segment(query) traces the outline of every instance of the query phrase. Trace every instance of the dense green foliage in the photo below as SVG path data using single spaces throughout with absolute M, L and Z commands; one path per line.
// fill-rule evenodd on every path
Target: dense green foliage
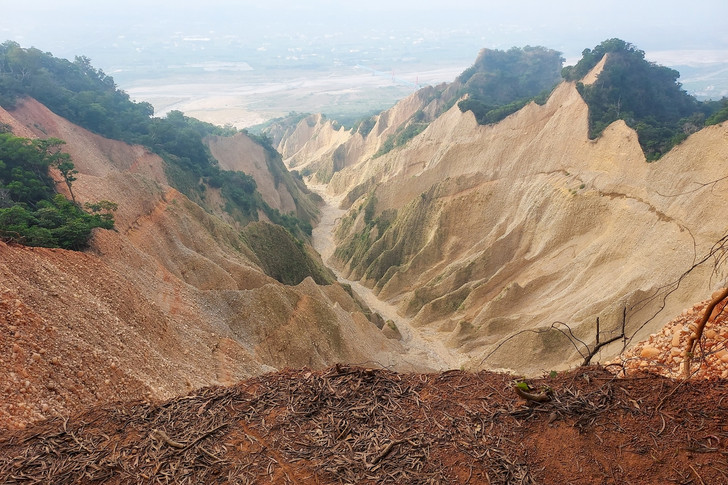
M 504 119 L 508 116 L 518 111 L 532 101 L 537 103 L 543 105 L 552 91 L 545 91 L 534 97 L 528 98 L 522 98 L 504 105 L 488 105 L 477 99 L 469 98 L 459 102 L 458 106 L 463 112 L 468 111 L 472 111 L 478 123 L 482 125 L 496 123 Z
M 282 227 L 260 221 L 249 224 L 242 230 L 242 236 L 249 248 L 254 252 L 266 274 L 287 285 L 297 285 L 307 277 L 311 277 L 319 284 L 330 284 L 335 281 L 335 277 L 315 256 L 310 249 L 294 237 L 289 231 Z
M 56 58 L 35 48 L 24 49 L 14 42 L 8 41 L 0 45 L 0 106 L 11 107 L 19 96 L 31 96 L 47 106 L 56 113 L 90 130 L 111 138 L 122 139 L 147 134 L 147 127 L 154 108 L 148 103 L 132 103 L 127 94 L 116 89 L 113 79 L 100 70 L 96 70 L 91 66 L 88 58 L 78 56 L 73 63 L 67 60 Z
M 237 131 L 229 127 L 220 127 L 184 116 L 180 111 L 172 111 L 163 118 L 153 118 L 153 107 L 148 103 L 133 103 L 127 94 L 116 87 L 113 79 L 102 71 L 93 68 L 88 57 L 77 57 L 74 62 L 56 58 L 35 48 L 24 49 L 14 42 L 8 41 L 0 45 L 0 105 L 11 109 L 18 97 L 27 96 L 35 98 L 57 114 L 89 130 L 109 138 L 146 146 L 167 161 L 166 174 L 172 185 L 193 200 L 202 204 L 206 186 L 220 188 L 226 200 L 226 208 L 236 220 L 244 224 L 258 219 L 258 210 L 270 213 L 271 220 L 281 220 L 292 229 L 300 226 L 305 234 L 307 222 L 295 222 L 296 215 L 278 215 L 262 200 L 252 177 L 242 173 L 220 170 L 203 139 L 210 135 L 232 135 Z M 250 135 L 265 147 L 272 157 L 277 156 L 268 139 L 254 135 Z M 72 179 L 74 173 L 66 172 Z
M 718 124 L 728 120 L 728 98 L 723 98 L 719 103 L 715 102 L 714 110 L 713 114 L 706 119 L 705 124 L 707 126 Z
M 563 60 L 559 52 L 539 46 L 533 47 L 527 46 L 523 48 L 514 47 L 506 51 L 486 49 L 481 51 L 473 66 L 467 69 L 458 77 L 458 81 L 464 85 L 465 93 L 488 104 L 497 105 L 507 104 L 521 98 L 532 97 L 545 90 L 550 88 L 560 80 L 560 73 Z
M 608 125 L 619 119 L 623 120 L 637 132 L 640 144 L 648 161 L 656 160 L 689 135 L 703 127 L 706 120 L 718 107 L 713 103 L 702 103 L 685 92 L 677 80 L 680 72 L 646 61 L 644 52 L 619 39 L 610 39 L 603 42 L 592 50 L 586 49 L 581 60 L 574 66 L 563 69 L 564 78 L 568 80 L 578 80 L 588 73 L 604 55 L 608 54 L 607 60 L 597 80 L 591 86 L 577 82 L 577 88 L 589 107 L 589 129 L 591 138 L 597 138 Z
M 582 53 L 582 58 L 573 66 L 567 66 L 562 69 L 562 77 L 568 81 L 579 81 L 584 77 L 597 65 L 604 55 L 610 52 L 620 52 L 634 47 L 620 39 L 614 38 L 603 41 L 593 49 L 584 49 Z
M 559 81 L 563 59 L 559 52 L 539 46 L 535 47 L 527 46 L 521 49 L 514 47 L 506 51 L 486 49 L 481 51 L 474 65 L 464 71 L 456 80 L 462 85 L 461 94 L 467 94 L 468 98 L 457 104 L 462 111 L 472 111 L 479 124 L 488 124 L 497 122 L 521 108 L 532 100 L 543 103 L 550 92 Z
M 105 201 L 87 206 L 91 213 L 86 212 L 60 194 L 56 194 L 54 180 L 47 174 L 50 166 L 58 168 L 70 190 L 76 172 L 68 154 L 60 152 L 62 141 L 57 139 L 31 140 L 15 136 L 8 132 L 1 132 L 0 137 L 0 238 L 32 246 L 57 247 L 77 250 L 86 247 L 93 228 L 99 227 L 109 229 L 113 228 L 114 222 L 111 211 L 115 210 L 115 204 Z
M 96 228 L 113 229 L 114 221 L 110 214 L 88 214 L 60 194 L 56 194 L 52 199 L 39 201 L 34 208 L 28 208 L 22 204 L 18 204 L 6 209 L 0 209 L 0 236 L 29 246 L 58 247 L 66 249 L 79 250 L 86 247 L 90 238 L 92 229 Z
M 78 56 L 74 62 L 56 58 L 35 48 L 23 49 L 16 43 L 8 41 L 0 45 L 0 104 L 7 108 L 12 107 L 18 97 L 27 96 L 33 97 L 57 114 L 89 130 L 109 138 L 145 145 L 184 170 L 199 176 L 211 176 L 216 174 L 214 162 L 201 139 L 210 134 L 230 134 L 231 130 L 186 117 L 180 111 L 172 111 L 164 118 L 153 118 L 153 107 L 148 103 L 133 103 L 127 94 L 117 88 L 112 78 L 103 72 L 92 67 L 88 58 Z

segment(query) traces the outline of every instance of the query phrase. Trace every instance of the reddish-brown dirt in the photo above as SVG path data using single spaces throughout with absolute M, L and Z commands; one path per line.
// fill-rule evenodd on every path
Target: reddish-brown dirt
M 581 368 L 565 374 L 530 381 L 534 394 L 544 393 L 548 400 L 542 403 L 525 400 L 514 392 L 514 378 L 504 374 L 452 371 L 439 374 L 398 374 L 390 371 L 338 366 L 321 371 L 288 370 L 243 381 L 234 386 L 203 388 L 184 397 L 162 402 L 135 402 L 93 409 L 66 419 L 55 418 L 0 438 L 0 482 L 5 483 L 330 483 L 613 484 L 728 484 L 728 380 L 676 380 L 645 374 L 619 378 L 600 368 Z
M 0 429 L 19 427 L 31 422 L 58 414 L 76 411 L 101 403 L 138 398 L 151 392 L 150 386 L 128 371 L 133 366 L 149 373 L 155 372 L 138 352 L 134 358 L 124 346 L 132 342 L 139 346 L 150 346 L 163 340 L 144 330 L 144 340 L 129 338 L 131 328 L 141 329 L 144 318 L 161 323 L 157 331 L 166 323 L 164 315 L 148 306 L 141 312 L 144 300 L 121 283 L 121 277 L 93 255 L 54 249 L 8 246 L 0 241 L 0 377 Z M 113 329 L 98 323 L 110 320 L 103 315 L 117 315 L 127 322 Z M 170 393 L 170 397 L 185 390 L 181 388 L 177 393 Z M 19 277 L 24 274 L 26 285 Z
M 205 386 L 234 384 L 242 379 L 289 366 L 324 368 L 341 361 L 360 363 L 376 361 L 412 372 L 427 368 L 404 361 L 402 345 L 387 338 L 365 315 L 347 291 L 339 285 L 317 285 L 309 278 L 294 286 L 283 285 L 264 273 L 253 253 L 241 242 L 239 230 L 211 214 L 165 183 L 163 159 L 140 147 L 102 138 L 68 122 L 32 99 L 24 99 L 11 113 L 0 108 L 0 123 L 8 124 L 18 136 L 61 138 L 79 171 L 73 189 L 79 203 L 109 199 L 118 204 L 114 231 L 96 230 L 85 252 L 19 246 L 0 241 L 0 434 L 55 416 L 70 414 L 119 400 L 171 398 Z

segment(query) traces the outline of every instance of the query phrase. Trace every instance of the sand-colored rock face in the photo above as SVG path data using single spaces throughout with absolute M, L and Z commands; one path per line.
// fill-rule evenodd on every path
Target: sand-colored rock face
M 242 171 L 254 178 L 258 190 L 269 205 L 283 213 L 296 212 L 296 207 L 293 197 L 287 187 L 283 186 L 275 178 L 268 167 L 268 162 L 265 149 L 256 143 L 243 133 L 239 133 L 232 137 L 211 136 L 206 140 L 214 158 L 218 160 L 221 169 L 227 170 Z
M 52 114 L 40 104 L 28 99 L 11 113 L 0 110 L 0 119 L 25 135 L 64 138 L 79 172 L 73 191 L 80 202 L 108 199 L 118 203 L 115 231 L 96 230 L 90 249 L 84 253 L 0 244 L 0 428 L 22 426 L 34 420 L 122 398 L 170 397 L 204 385 L 233 383 L 242 378 L 286 366 L 324 367 L 339 361 L 389 365 L 403 349 L 365 318 L 360 308 L 340 285 L 319 286 L 309 279 L 296 286 L 284 286 L 263 273 L 251 251 L 242 242 L 237 232 L 165 184 L 162 160 L 138 147 L 100 138 Z M 255 147 L 251 147 L 253 160 L 230 169 L 256 165 Z
M 33 99 L 27 98 L 18 102 L 18 106 L 11 115 L 7 113 L 0 115 L 0 120 L 7 118 L 16 135 L 33 138 L 42 138 L 55 137 L 65 141 L 64 151 L 70 154 L 77 169 L 82 174 L 100 177 L 116 172 L 128 172 L 142 174 L 145 178 L 161 183 L 166 183 L 162 159 L 140 146 L 134 146 L 121 142 L 104 138 L 77 126 L 55 115 L 44 106 Z
M 398 103 L 393 107 L 373 117 L 374 124 L 370 131 L 363 136 L 360 132 L 347 130 L 324 118 L 320 115 L 311 115 L 303 119 L 292 130 L 281 132 L 271 129 L 274 140 L 279 140 L 277 148 L 289 168 L 308 174 L 313 174 L 318 182 L 327 182 L 337 173 L 347 167 L 373 157 L 385 141 L 399 129 L 419 111 L 426 117 L 431 118 L 442 102 L 439 95 L 441 91 L 440 87 L 429 87 L 418 91 Z
M 313 222 L 318 219 L 318 209 L 316 201 L 310 197 L 310 193 L 301 180 L 295 178 L 288 172 L 279 155 L 272 151 L 267 150 L 242 132 L 230 137 L 214 136 L 208 137 L 204 140 L 220 167 L 225 170 L 242 171 L 254 178 L 257 188 L 263 199 L 271 208 L 278 210 L 284 214 L 292 213 L 303 220 Z M 222 199 L 215 204 L 219 207 L 215 212 L 218 216 L 225 217 Z
M 381 298 L 400 303 L 400 314 L 414 316 L 414 323 L 441 331 L 441 338 L 470 357 L 473 368 L 510 368 L 525 373 L 567 367 L 583 359 L 563 333 L 569 325 L 575 336 L 592 346 L 597 316 L 605 335 L 619 328 L 623 307 L 627 307 L 627 332 L 640 340 L 723 282 L 722 272 L 711 279 L 709 265 L 696 269 L 675 288 L 671 285 L 720 238 L 726 228 L 722 215 L 728 207 L 728 182 L 723 178 L 728 151 L 728 125 L 712 126 L 695 134 L 656 163 L 646 164 L 635 133 L 621 121 L 612 124 L 597 141 L 587 139 L 587 107 L 572 83 L 562 83 L 544 106 L 531 104 L 494 126 L 478 126 L 472 115 L 453 107 L 404 147 L 376 159 L 365 158 L 335 174 L 328 187 L 332 193 L 350 190 L 355 200 L 366 186 L 376 198 L 374 222 L 382 216 L 388 224 L 365 225 L 363 206 L 366 192 L 343 219 L 337 264 L 350 276 L 374 288 Z M 618 344 L 603 351 L 607 357 L 622 348 Z

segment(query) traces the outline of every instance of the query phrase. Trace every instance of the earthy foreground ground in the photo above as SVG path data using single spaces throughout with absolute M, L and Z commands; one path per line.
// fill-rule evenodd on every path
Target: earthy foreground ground
M 24 430 L 8 432 L 0 441 L 0 483 L 319 483 L 626 484 L 715 484 L 728 482 L 728 380 L 676 380 L 644 374 L 618 379 L 601 368 L 582 368 L 566 374 L 530 381 L 534 394 L 547 396 L 546 403 L 529 402 L 515 393 L 513 376 L 489 373 L 399 374 L 387 371 L 339 366 L 322 371 L 289 370 L 244 381 L 233 387 L 208 388 L 167 402 L 137 402 L 93 410 L 65 419 L 51 419 Z

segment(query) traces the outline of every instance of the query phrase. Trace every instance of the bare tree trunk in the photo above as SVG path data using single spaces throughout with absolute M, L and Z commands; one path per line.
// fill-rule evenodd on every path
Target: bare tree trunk
M 690 377 L 690 365 L 696 342 L 699 341 L 702 336 L 704 328 L 710 317 L 715 307 L 728 296 L 728 288 L 724 288 L 721 292 L 714 297 L 708 304 L 705 309 L 702 318 L 698 323 L 695 331 L 691 333 L 685 348 L 683 356 L 684 357 L 683 368 L 683 377 L 687 379 Z

